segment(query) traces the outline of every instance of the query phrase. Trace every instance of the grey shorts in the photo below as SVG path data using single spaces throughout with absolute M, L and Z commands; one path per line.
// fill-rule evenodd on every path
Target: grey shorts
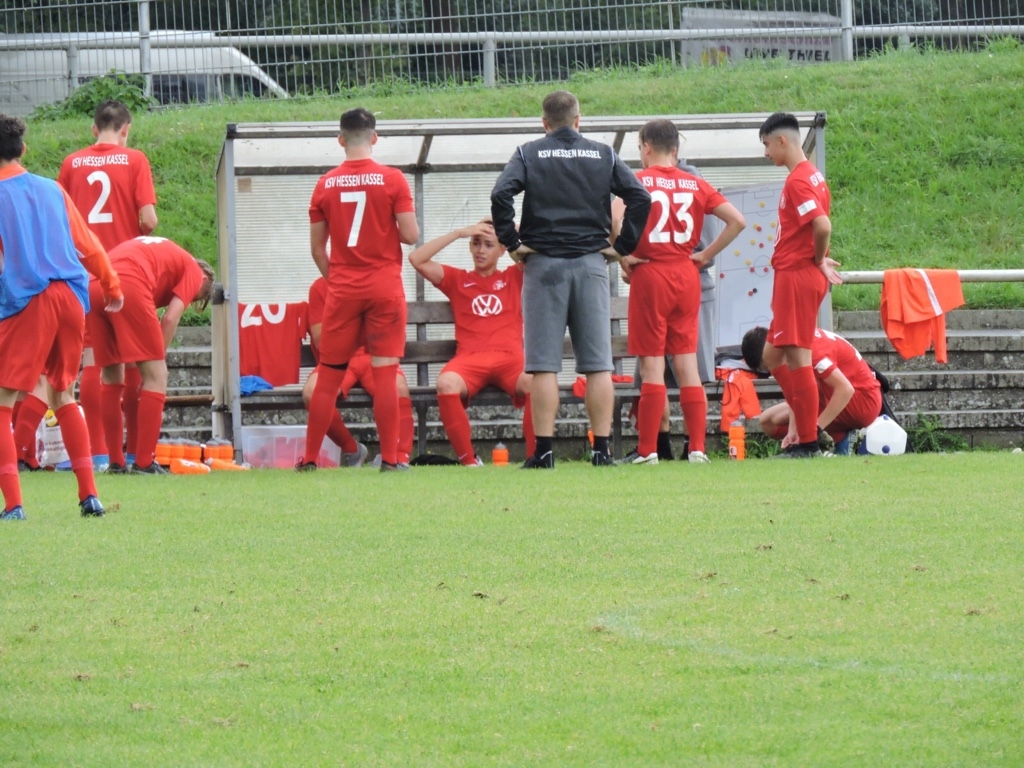
M 530 372 L 560 372 L 562 367 L 564 336 L 567 327 L 572 340 L 577 372 L 582 374 L 613 370 L 610 324 L 610 298 L 608 272 L 604 256 L 598 253 L 570 259 L 548 257 L 541 254 L 532 254 L 526 259 L 522 294 L 525 346 L 525 371 Z

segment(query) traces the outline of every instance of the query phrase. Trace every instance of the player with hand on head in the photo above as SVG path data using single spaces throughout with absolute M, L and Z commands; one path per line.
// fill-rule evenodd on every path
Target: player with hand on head
M 658 464 L 658 435 L 666 406 L 665 355 L 672 355 L 672 363 L 680 391 L 680 404 L 689 438 L 688 460 L 692 463 L 708 463 L 705 449 L 707 402 L 697 363 L 698 328 L 701 299 L 699 268 L 709 262 L 747 226 L 743 215 L 704 179 L 678 168 L 679 131 L 670 120 L 652 120 L 639 131 L 640 154 L 643 170 L 636 174 L 653 199 L 648 222 L 635 249 L 619 263 L 630 282 L 628 352 L 639 356 L 642 384 L 637 420 L 639 444 L 633 464 Z M 695 252 L 708 212 L 725 222 L 724 230 L 703 250 Z M 613 220 L 621 217 L 624 207 L 618 200 L 613 206 Z
M 818 390 L 811 364 L 818 309 L 831 284 L 843 282 L 835 267 L 841 266 L 829 256 L 831 231 L 830 212 L 831 196 L 824 176 L 805 156 L 800 139 L 799 123 L 794 115 L 780 112 L 770 116 L 760 127 L 760 138 L 768 158 L 777 166 L 785 166 L 789 171 L 779 200 L 776 239 L 772 261 L 774 281 L 771 305 L 772 318 L 762 356 L 764 363 L 778 382 L 792 413 L 796 437 L 779 456 L 786 458 L 807 458 L 821 455 L 817 439 L 817 418 Z
M 840 335 L 816 328 L 811 349 L 811 364 L 816 377 L 819 395 L 817 406 L 817 429 L 819 446 L 827 450 L 843 439 L 850 430 L 866 428 L 871 425 L 882 411 L 882 393 L 880 384 L 871 368 L 852 344 Z M 759 417 L 762 430 L 771 437 L 782 441 L 783 450 L 794 444 L 799 440 L 790 406 L 784 401 L 767 409 Z M 742 340 L 741 349 L 744 360 L 750 369 L 756 371 L 766 370 L 763 355 L 768 329 L 757 327 L 746 332 Z
M 124 303 L 119 279 L 99 241 L 88 228 L 68 195 L 53 181 L 28 173 L 19 162 L 25 151 L 25 122 L 0 114 L 0 340 L 0 487 L 5 501 L 0 520 L 25 520 L 11 419 L 18 392 L 32 390 L 42 375 L 46 377 L 48 401 L 56 416 L 78 486 L 79 507 L 83 516 L 100 516 L 105 513 L 96 490 L 88 431 L 72 392 L 81 359 L 85 317 L 90 301 L 89 272 L 98 278 L 97 304 L 100 312 L 117 313 Z
M 319 349 L 327 290 L 327 279 L 319 276 L 309 289 L 306 318 L 311 351 L 318 366 L 305 381 L 302 393 L 304 405 L 308 408 L 319 373 Z M 396 382 L 399 406 L 399 435 L 398 464 L 408 464 L 414 437 L 414 426 L 411 399 L 405 375 L 399 367 Z M 342 465 L 349 467 L 361 467 L 366 460 L 368 450 L 364 443 L 356 442 L 336 408 L 335 415 L 328 427 L 326 436 L 342 449 Z M 340 388 L 341 397 L 347 398 L 352 388 L 359 384 L 373 399 L 376 391 L 370 356 L 366 353 L 364 347 L 360 346 L 351 359 Z
M 350 362 L 363 340 L 370 356 L 375 387 L 373 410 L 379 436 L 382 472 L 408 468 L 398 460 L 400 423 L 397 385 L 398 363 L 405 350 L 406 302 L 402 278 L 403 244 L 414 244 L 420 235 L 409 185 L 401 171 L 374 162 L 371 151 L 378 140 L 374 115 L 358 107 L 341 115 L 339 142 L 347 157 L 343 163 L 320 178 L 313 192 L 309 210 L 311 251 L 314 262 L 328 283 L 322 327 L 318 373 L 309 405 L 305 453 L 295 468 L 300 471 L 314 470 L 324 437 L 337 412 L 336 400 Z
M 610 146 L 584 138 L 579 132 L 580 110 L 578 99 L 567 91 L 554 91 L 544 99 L 542 120 L 546 136 L 519 146 L 499 177 L 491 193 L 492 220 L 497 237 L 517 262 L 525 258 L 522 299 L 526 371 L 533 374 L 531 392 L 536 448 L 522 468 L 550 469 L 554 467 L 553 436 L 559 401 L 558 374 L 561 370 L 565 331 L 568 326 L 578 371 L 587 379 L 585 402 L 593 434 L 593 466 L 614 465 L 609 449 L 614 400 L 609 281 L 606 260 L 618 260 L 633 250 L 647 222 L 651 196 Z M 621 197 L 626 203 L 621 233 L 611 247 L 611 196 Z M 516 228 L 514 197 L 523 192 L 521 222 Z
M 516 407 L 524 407 L 523 429 L 528 457 L 535 451 L 529 393 L 531 376 L 524 372 L 523 329 L 521 302 L 523 268 L 515 264 L 499 272 L 497 265 L 505 250 L 498 240 L 489 219 L 477 224 L 455 230 L 421 246 L 410 253 L 409 260 L 414 268 L 448 297 L 454 315 L 456 354 L 443 368 L 436 383 L 441 421 L 462 466 L 479 466 L 483 463 L 473 449 L 470 424 L 465 404 L 484 387 L 492 384 L 511 396 Z M 457 240 L 468 238 L 474 265 L 472 270 L 460 269 L 433 261 L 437 254 Z
M 155 208 L 157 202 L 149 160 L 143 152 L 127 146 L 132 120 L 132 114 L 121 101 L 107 99 L 95 109 L 92 131 L 96 143 L 67 156 L 61 166 L 57 180 L 68 193 L 107 253 L 121 243 L 153 232 L 159 222 Z M 105 439 L 103 435 L 99 368 L 94 362 L 91 340 L 87 328 L 79 393 L 89 430 L 96 463 L 105 463 Z M 129 452 L 133 454 L 136 432 L 135 418 L 141 381 L 139 372 L 133 365 L 126 368 L 126 385 L 124 408 L 128 431 Z
M 96 362 L 101 368 L 101 392 L 104 431 L 111 462 L 107 471 L 113 473 L 167 474 L 155 460 L 155 451 L 162 424 L 168 377 L 166 353 L 186 307 L 193 302 L 204 308 L 213 295 L 214 269 L 168 239 L 145 236 L 124 242 L 110 252 L 110 259 L 125 285 L 125 302 L 123 311 L 114 316 L 100 311 L 96 303 L 100 287 L 95 281 L 89 286 L 94 305 L 87 318 L 93 342 Z M 122 443 L 123 430 L 122 403 L 125 364 L 136 364 L 142 377 L 138 408 L 138 433 L 135 460 L 128 468 Z M 162 318 L 156 311 L 165 308 Z

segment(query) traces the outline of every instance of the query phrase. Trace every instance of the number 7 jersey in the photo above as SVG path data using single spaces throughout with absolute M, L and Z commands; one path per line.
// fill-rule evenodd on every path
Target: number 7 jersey
M 636 257 L 654 262 L 686 262 L 692 264 L 689 258 L 699 243 L 705 215 L 727 202 L 726 198 L 702 178 L 673 167 L 653 166 L 639 172 L 637 176 L 652 198 L 652 204 L 647 224 L 633 253 Z
M 149 161 L 144 153 L 138 150 L 105 143 L 92 145 L 66 157 L 61 167 L 57 181 L 67 192 L 90 228 L 107 251 L 124 242 L 140 236 L 140 211 L 144 206 L 157 204 Z
M 320 178 L 314 190 L 309 209 L 310 224 L 326 222 L 330 233 L 329 286 L 336 295 L 355 298 L 393 298 L 405 296 L 401 276 L 403 256 L 396 215 L 415 211 L 409 185 L 401 171 L 368 159 L 346 161 Z

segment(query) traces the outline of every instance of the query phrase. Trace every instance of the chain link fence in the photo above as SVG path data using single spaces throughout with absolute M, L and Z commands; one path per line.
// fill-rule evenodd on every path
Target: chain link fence
M 994 37 L 1024 36 L 1024 0 L 729 0 L 723 2 L 528 0 L 390 0 L 133 0 L 129 2 L 63 2 L 51 0 L 0 0 L 0 108 L 23 115 L 39 104 L 60 100 L 81 84 L 114 71 L 136 74 L 160 103 L 219 100 L 249 95 L 310 95 L 336 93 L 372 83 L 405 82 L 432 85 L 474 82 L 488 84 L 559 81 L 579 70 L 658 63 L 668 66 L 720 65 L 743 60 L 781 58 L 804 62 L 848 60 L 890 45 L 927 44 L 946 49 L 972 49 Z

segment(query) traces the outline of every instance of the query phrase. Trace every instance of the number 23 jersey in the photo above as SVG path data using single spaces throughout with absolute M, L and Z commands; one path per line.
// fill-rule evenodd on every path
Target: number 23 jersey
M 139 223 L 141 207 L 157 204 L 149 161 L 142 151 L 111 144 L 95 144 L 67 156 L 62 164 L 57 181 L 66 190 L 90 228 L 107 251 L 126 241 L 142 235 Z
M 331 289 L 336 295 L 355 298 L 388 298 L 404 296 L 401 275 L 403 256 L 396 215 L 415 211 L 409 185 L 401 171 L 375 162 L 371 159 L 360 159 L 343 163 L 320 178 L 314 190 L 309 209 L 310 224 L 327 222 L 330 236 L 330 267 L 328 281 Z
M 652 197 L 652 205 L 647 224 L 633 255 L 652 262 L 691 263 L 690 257 L 699 243 L 705 215 L 728 201 L 704 179 L 676 168 L 653 166 L 638 173 L 638 178 Z

